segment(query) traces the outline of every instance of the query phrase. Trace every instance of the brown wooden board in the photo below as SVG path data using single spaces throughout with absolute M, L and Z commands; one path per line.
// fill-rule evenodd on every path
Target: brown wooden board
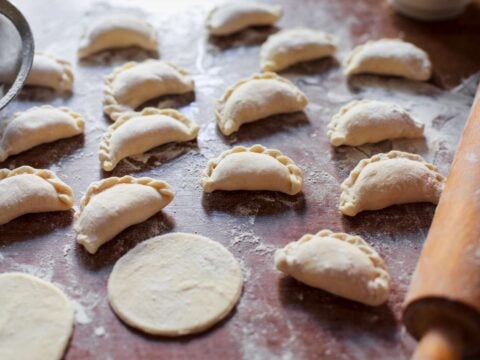
M 66 355 L 67 359 L 346 359 L 407 359 L 415 345 L 399 322 L 402 301 L 434 212 L 434 206 L 427 204 L 397 206 L 380 211 L 363 213 L 353 218 L 344 218 L 338 211 L 339 185 L 359 160 L 379 152 L 396 149 L 418 153 L 436 164 L 446 174 L 471 103 L 474 78 L 453 91 L 464 79 L 480 69 L 480 3 L 474 2 L 462 17 L 454 21 L 431 24 L 418 23 L 394 14 L 384 1 L 278 0 L 286 12 L 278 27 L 307 26 L 322 29 L 335 35 L 339 42 L 338 61 L 324 60 L 296 67 L 282 74 L 296 83 L 307 95 L 311 102 L 304 113 L 278 116 L 242 127 L 238 134 L 224 138 L 216 128 L 212 103 L 228 86 L 259 71 L 259 44 L 276 29 L 262 28 L 252 29 L 226 39 L 209 39 L 202 24 L 211 5 L 208 1 L 159 1 L 111 2 L 44 0 L 17 0 L 17 4 L 31 23 L 37 48 L 70 60 L 74 65 L 76 77 L 74 94 L 70 97 L 57 97 L 44 90 L 27 90 L 0 115 L 5 119 L 17 111 L 45 103 L 69 106 L 87 117 L 86 135 L 41 146 L 7 160 L 1 166 L 11 168 L 26 164 L 53 170 L 74 189 L 78 201 L 89 184 L 109 175 L 100 170 L 97 154 L 100 138 L 110 122 L 102 113 L 103 77 L 128 59 L 142 60 L 148 55 L 138 50 L 119 51 L 100 55 L 87 62 L 77 62 L 75 52 L 86 15 L 109 12 L 125 6 L 134 7 L 156 26 L 160 41 L 160 57 L 187 68 L 196 81 L 195 95 L 161 99 L 163 106 L 178 106 L 182 112 L 202 125 L 198 140 L 189 144 L 168 145 L 121 163 L 111 175 L 149 176 L 168 181 L 176 191 L 176 199 L 164 211 L 142 224 L 129 228 L 92 256 L 75 243 L 72 227 L 73 212 L 27 215 L 0 227 L 0 271 L 24 271 L 52 281 L 66 292 L 77 308 L 77 321 L 73 337 Z M 136 244 L 150 237 L 171 231 L 193 232 L 207 236 L 225 245 L 241 262 L 246 281 L 242 297 L 235 311 L 223 322 L 203 334 L 176 339 L 165 339 L 146 336 L 123 324 L 109 309 L 106 293 L 108 276 L 116 260 Z M 302 236 L 325 228 L 362 235 L 385 258 L 392 276 L 392 291 L 388 304 L 373 309 L 305 286 L 278 273 L 273 266 L 273 250 Z M 304 192 L 297 196 L 268 193 L 217 193 L 203 195 L 198 179 L 208 160 L 234 145 L 252 145 L 256 143 L 279 149 L 295 160 L 305 172 Z M 331 117 L 341 106 L 354 98 L 386 99 L 404 105 L 426 124 L 426 139 L 389 141 L 362 147 L 332 149 L 324 131 Z M 401 37 L 418 45 L 430 53 L 435 69 L 433 80 L 426 85 L 401 80 L 363 76 L 347 81 L 341 73 L 340 62 L 355 44 L 385 37 Z

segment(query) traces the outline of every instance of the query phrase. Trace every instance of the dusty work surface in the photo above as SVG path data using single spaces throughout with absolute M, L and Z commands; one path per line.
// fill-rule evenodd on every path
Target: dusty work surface
M 225 139 L 216 128 L 212 103 L 227 87 L 259 70 L 259 43 L 273 29 L 255 29 L 222 41 L 208 38 L 202 24 L 210 5 L 207 1 L 151 1 L 130 2 L 157 27 L 160 41 L 160 58 L 175 62 L 192 73 L 196 83 L 195 96 L 162 100 L 163 105 L 178 106 L 182 112 L 202 125 L 197 142 L 158 148 L 146 155 L 123 161 L 111 175 L 145 175 L 165 180 L 173 186 L 177 197 L 164 211 L 146 222 L 128 229 L 92 256 L 75 243 L 72 227 L 73 212 L 27 215 L 0 227 L 0 271 L 24 271 L 54 282 L 68 294 L 77 307 L 77 321 L 66 359 L 320 359 L 407 359 L 415 344 L 399 323 L 401 303 L 434 212 L 434 206 L 427 204 L 397 206 L 381 211 L 363 213 L 351 219 L 341 216 L 338 210 L 339 185 L 359 160 L 379 152 L 395 149 L 418 153 L 434 163 L 446 174 L 470 106 L 474 80 L 462 81 L 479 70 L 480 5 L 475 2 L 460 19 L 448 23 L 425 25 L 394 15 L 383 1 L 309 1 L 279 0 L 286 11 L 279 28 L 303 25 L 323 29 L 339 39 L 338 61 L 318 61 L 283 73 L 306 93 L 311 102 L 304 113 L 280 116 L 242 127 L 236 135 Z M 136 244 L 150 237 L 171 231 L 196 232 L 221 242 L 241 261 L 246 280 L 243 294 L 237 308 L 226 320 L 204 334 L 173 340 L 145 336 L 120 322 L 110 310 L 106 295 L 107 279 L 115 261 Z M 53 170 L 74 189 L 78 201 L 89 184 L 108 175 L 100 170 L 97 154 L 100 139 L 110 121 L 102 115 L 103 76 L 127 59 L 144 59 L 146 54 L 136 51 L 122 51 L 97 57 L 90 62 L 78 63 L 75 53 L 85 15 L 109 12 L 124 5 L 83 1 L 24 0 L 15 1 L 32 24 L 38 48 L 65 58 L 74 63 L 76 78 L 74 95 L 60 99 L 45 91 L 27 91 L 1 114 L 4 118 L 17 111 L 39 104 L 68 105 L 87 118 L 86 135 L 42 146 L 10 159 L 1 165 L 11 168 L 26 164 Z M 393 278 L 392 292 L 388 304 L 377 308 L 366 307 L 305 286 L 276 272 L 273 266 L 273 250 L 306 234 L 325 228 L 360 234 L 379 251 L 386 261 Z M 302 194 L 295 196 L 267 193 L 233 193 L 204 195 L 199 185 L 199 177 L 208 160 L 233 145 L 251 145 L 257 143 L 279 149 L 294 159 L 305 172 L 305 186 Z M 387 141 L 372 146 L 331 148 L 325 134 L 326 125 L 333 114 L 344 104 L 354 98 L 388 99 L 404 105 L 426 124 L 426 139 L 411 141 Z M 415 43 L 430 53 L 435 69 L 433 80 L 427 84 L 365 76 L 346 81 L 338 64 L 351 47 L 359 43 L 384 36 L 401 37 Z

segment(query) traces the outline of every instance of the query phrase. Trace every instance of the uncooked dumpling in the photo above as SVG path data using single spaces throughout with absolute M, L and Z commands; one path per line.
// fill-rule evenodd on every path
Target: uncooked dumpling
M 153 26 L 140 17 L 126 14 L 114 14 L 99 18 L 94 21 L 89 23 L 80 41 L 80 45 L 78 51 L 78 57 L 83 58 L 105 50 L 131 47 L 135 46 L 152 51 L 156 51 L 158 46 L 156 32 Z
M 362 45 L 358 46 L 350 53 L 345 62 L 345 74 L 348 76 L 363 73 L 403 77 L 409 79 L 421 81 L 426 81 L 431 77 L 432 71 L 432 66 L 427 53 L 413 44 L 397 39 L 382 39 L 375 41 L 370 41 Z
M 206 169 L 203 174 L 202 181 L 202 185 L 205 192 L 212 192 L 216 190 L 224 190 L 228 191 L 237 190 L 258 190 L 277 191 L 292 195 L 299 193 L 302 189 L 303 185 L 303 173 L 295 164 L 292 160 L 277 150 L 272 149 L 268 149 L 260 145 L 255 145 L 250 148 L 238 146 L 224 152 L 217 158 L 209 161 Z
M 74 309 L 71 303 L 64 293 L 53 284 L 30 275 L 21 273 L 2 273 L 0 279 L 0 359 L 9 360 L 59 360 L 63 357 L 73 330 L 74 320 Z
M 328 126 L 327 134 L 332 145 L 337 146 L 343 145 L 356 146 L 362 145 L 368 143 L 374 143 L 389 139 L 406 138 L 417 138 L 423 136 L 424 124 L 415 120 L 405 109 L 396 104 L 381 101 L 363 100 L 362 101 L 354 100 L 341 108 L 339 112 L 334 116 Z
M 196 333 L 207 330 L 227 316 L 236 304 L 241 294 L 243 278 L 239 263 L 228 250 L 217 242 L 196 234 L 172 233 L 150 239 L 139 244 L 120 259 L 115 265 L 108 281 L 108 295 L 110 304 L 117 315 L 127 324 L 149 334 L 165 336 L 178 336 Z
M 420 202 L 428 202 L 437 204 L 444 187 L 445 179 L 437 170 L 435 166 L 424 161 L 419 155 L 396 151 L 378 154 L 368 159 L 361 160 L 341 186 L 340 205 L 340 210 L 344 215 L 354 216 L 363 210 L 376 210 L 385 208 L 391 205 Z
M 129 226 L 143 222 L 160 211 L 173 200 L 174 195 L 169 185 L 165 182 L 146 177 L 136 178 L 129 176 L 120 177 L 113 177 L 92 183 L 88 188 L 81 202 L 79 211 L 76 215 L 74 227 L 77 234 L 77 240 L 90 254 L 95 254 L 100 246 L 109 241 Z
M 36 52 L 33 60 L 32 67 L 26 80 L 25 85 L 44 87 L 49 88 L 61 93 L 64 92 L 71 92 L 73 88 L 74 76 L 72 68 L 69 62 L 52 56 L 42 52 Z
M 280 7 L 251 1 L 231 1 L 216 7 L 209 13 L 206 24 L 209 34 L 214 35 L 228 35 L 239 31 L 251 26 L 268 25 L 272 25 L 280 19 L 282 15 L 282 11 Z
M 289 243 L 282 249 L 277 250 L 275 254 L 275 266 L 281 271 L 308 285 L 318 288 L 342 297 L 369 305 L 376 306 L 385 302 L 388 298 L 390 277 L 383 260 L 374 249 L 360 237 L 343 233 L 334 233 L 329 230 L 323 230 L 314 235 L 306 234 L 297 241 Z
M 229 135 L 237 131 L 241 125 L 259 120 L 276 114 L 289 113 L 301 111 L 305 108 L 308 103 L 307 97 L 292 83 L 288 80 L 273 73 L 269 72 L 261 74 L 255 75 L 247 79 L 242 80 L 227 90 L 223 96 L 217 101 L 216 108 L 216 116 L 219 128 L 224 135 Z
M 260 61 L 261 67 L 263 71 L 279 71 L 300 62 L 309 61 L 326 57 L 333 56 L 336 51 L 336 47 L 335 42 L 331 36 L 321 31 L 305 28 L 294 28 L 280 31 L 270 36 L 266 42 L 261 46 Z
M 105 78 L 104 107 L 104 111 L 114 122 L 123 113 L 132 111 L 146 102 L 161 96 L 187 93 L 193 91 L 194 82 L 187 71 L 171 63 L 163 61 L 150 59 L 141 63 L 133 62 L 129 62 L 118 68 Z
M 66 107 L 62 107 L 56 108 L 48 105 L 38 107 L 34 107 L 22 112 L 16 113 L 13 118 L 6 126 L 1 134 L 0 143 L 0 162 L 12 155 L 18 154 L 41 144 L 51 142 L 81 134 L 84 130 L 85 122 L 81 115 Z

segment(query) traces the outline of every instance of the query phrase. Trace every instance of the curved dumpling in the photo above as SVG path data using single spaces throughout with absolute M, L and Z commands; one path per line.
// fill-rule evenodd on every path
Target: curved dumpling
M 277 269 L 312 287 L 318 288 L 342 297 L 369 305 L 376 306 L 385 302 L 388 298 L 390 286 L 390 278 L 383 260 L 374 249 L 360 237 L 343 233 L 334 233 L 329 230 L 323 230 L 314 235 L 306 234 L 297 241 L 289 243 L 282 249 L 277 250 L 275 254 L 275 264 Z
M 139 113 L 129 113 L 122 116 L 112 125 L 108 129 L 101 142 L 99 156 L 102 168 L 107 171 L 113 170 L 120 160 L 129 156 L 143 153 L 155 147 L 171 142 L 180 142 L 189 141 L 195 139 L 198 133 L 199 129 L 198 125 L 193 121 L 189 119 L 176 110 L 168 109 L 161 110 L 154 108 L 146 108 Z
M 56 108 L 49 105 L 35 107 L 15 114 L 13 119 L 7 124 L 0 138 L 0 162 L 5 160 L 9 156 L 20 153 L 41 144 L 56 141 L 60 139 L 71 137 L 81 134 L 84 130 L 85 122 L 81 115 L 66 107 L 62 107 Z
M 74 203 L 74 197 L 72 189 L 58 178 L 54 173 L 48 170 L 37 169 L 27 166 L 23 166 L 12 170 L 4 169 L 0 169 L 0 225 L 4 224 L 22 215 L 30 213 L 61 211 L 71 209 Z
M 432 71 L 432 66 L 427 53 L 413 44 L 397 39 L 383 39 L 375 41 L 370 41 L 362 45 L 358 46 L 350 53 L 345 62 L 345 75 L 349 76 L 351 75 L 365 73 L 392 76 L 397 76 L 420 81 L 426 81 L 431 77 Z
M 294 28 L 280 31 L 270 36 L 261 48 L 260 57 L 260 63 L 263 71 L 279 71 L 297 63 L 335 55 L 336 47 L 334 40 L 330 35 L 318 30 L 303 28 Z
M 444 187 L 445 178 L 439 173 L 434 165 L 426 162 L 418 155 L 397 151 L 386 153 L 378 154 L 368 159 L 361 160 L 352 171 L 347 179 L 341 184 L 340 211 L 346 215 L 353 216 L 364 210 L 376 210 L 385 208 L 392 205 L 419 202 L 429 202 L 437 204 Z
M 332 145 L 337 146 L 343 145 L 356 146 L 368 143 L 374 143 L 389 139 L 404 138 L 415 138 L 423 136 L 424 124 L 415 120 L 404 108 L 396 104 L 381 101 L 363 100 L 354 100 L 341 108 L 339 112 L 333 117 L 327 128 L 327 134 Z
M 235 1 L 220 5 L 211 10 L 207 18 L 206 24 L 208 32 L 212 35 L 228 35 L 239 31 L 251 26 L 268 25 L 272 25 L 280 19 L 282 15 L 281 7 L 275 6 L 249 1 Z
M 80 40 L 80 45 L 78 51 L 78 57 L 84 58 L 96 53 L 109 49 L 124 48 L 135 46 L 152 51 L 157 51 L 158 44 L 155 28 L 145 20 L 139 17 L 126 14 L 115 14 L 108 16 L 104 16 L 89 24 Z
M 130 176 L 119 177 L 113 177 L 92 183 L 88 188 L 81 202 L 79 211 L 76 215 L 74 227 L 77 234 L 77 242 L 84 246 L 89 253 L 95 254 L 100 246 L 107 242 L 129 226 L 143 222 L 161 210 L 173 200 L 174 194 L 169 185 L 165 182 L 152 179 L 147 177 L 139 178 L 134 178 Z
M 69 62 L 52 56 L 42 52 L 36 52 L 34 56 L 32 67 L 24 85 L 47 87 L 59 92 L 68 92 L 72 91 L 74 79 L 74 76 L 72 68 Z
M 294 85 L 290 81 L 271 72 L 255 75 L 247 79 L 242 80 L 226 91 L 222 98 L 218 99 L 216 105 L 216 116 L 219 128 L 224 135 L 230 135 L 238 130 L 242 124 L 253 122 L 276 114 L 287 113 L 302 111 L 308 103 L 307 97 Z
M 280 151 L 272 149 L 268 149 L 260 145 L 255 145 L 250 148 L 238 146 L 224 152 L 216 159 L 210 160 L 203 174 L 202 181 L 202 185 L 205 192 L 212 192 L 216 190 L 225 190 L 229 191 L 234 190 L 260 190 L 277 191 L 293 195 L 297 194 L 302 190 L 303 184 L 303 173 L 295 164 L 291 159 L 283 155 Z
M 120 67 L 115 69 L 110 75 L 105 78 L 104 107 L 104 112 L 108 114 L 112 120 L 116 120 L 124 112 L 132 111 L 143 103 L 161 96 L 166 95 L 187 93 L 193 91 L 194 83 L 192 79 L 187 71 L 171 63 L 163 61 L 150 59 L 141 63 L 133 62 L 129 62 Z

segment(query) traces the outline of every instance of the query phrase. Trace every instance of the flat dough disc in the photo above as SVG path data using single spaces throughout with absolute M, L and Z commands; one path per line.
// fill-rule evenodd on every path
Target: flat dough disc
M 67 346 L 73 330 L 74 318 L 74 310 L 72 304 L 63 292 L 50 283 L 27 274 L 19 273 L 2 273 L 0 277 L 0 359 L 18 360 L 23 359 L 35 360 L 56 359 L 61 359 Z
M 139 244 L 125 255 L 115 265 L 108 281 L 108 294 L 110 303 L 115 313 L 126 323 L 147 333 L 166 336 L 177 336 L 200 332 L 209 328 L 225 317 L 236 304 L 241 294 L 243 278 L 239 264 L 230 252 L 220 244 L 205 237 L 186 233 L 172 233 L 153 238 Z

